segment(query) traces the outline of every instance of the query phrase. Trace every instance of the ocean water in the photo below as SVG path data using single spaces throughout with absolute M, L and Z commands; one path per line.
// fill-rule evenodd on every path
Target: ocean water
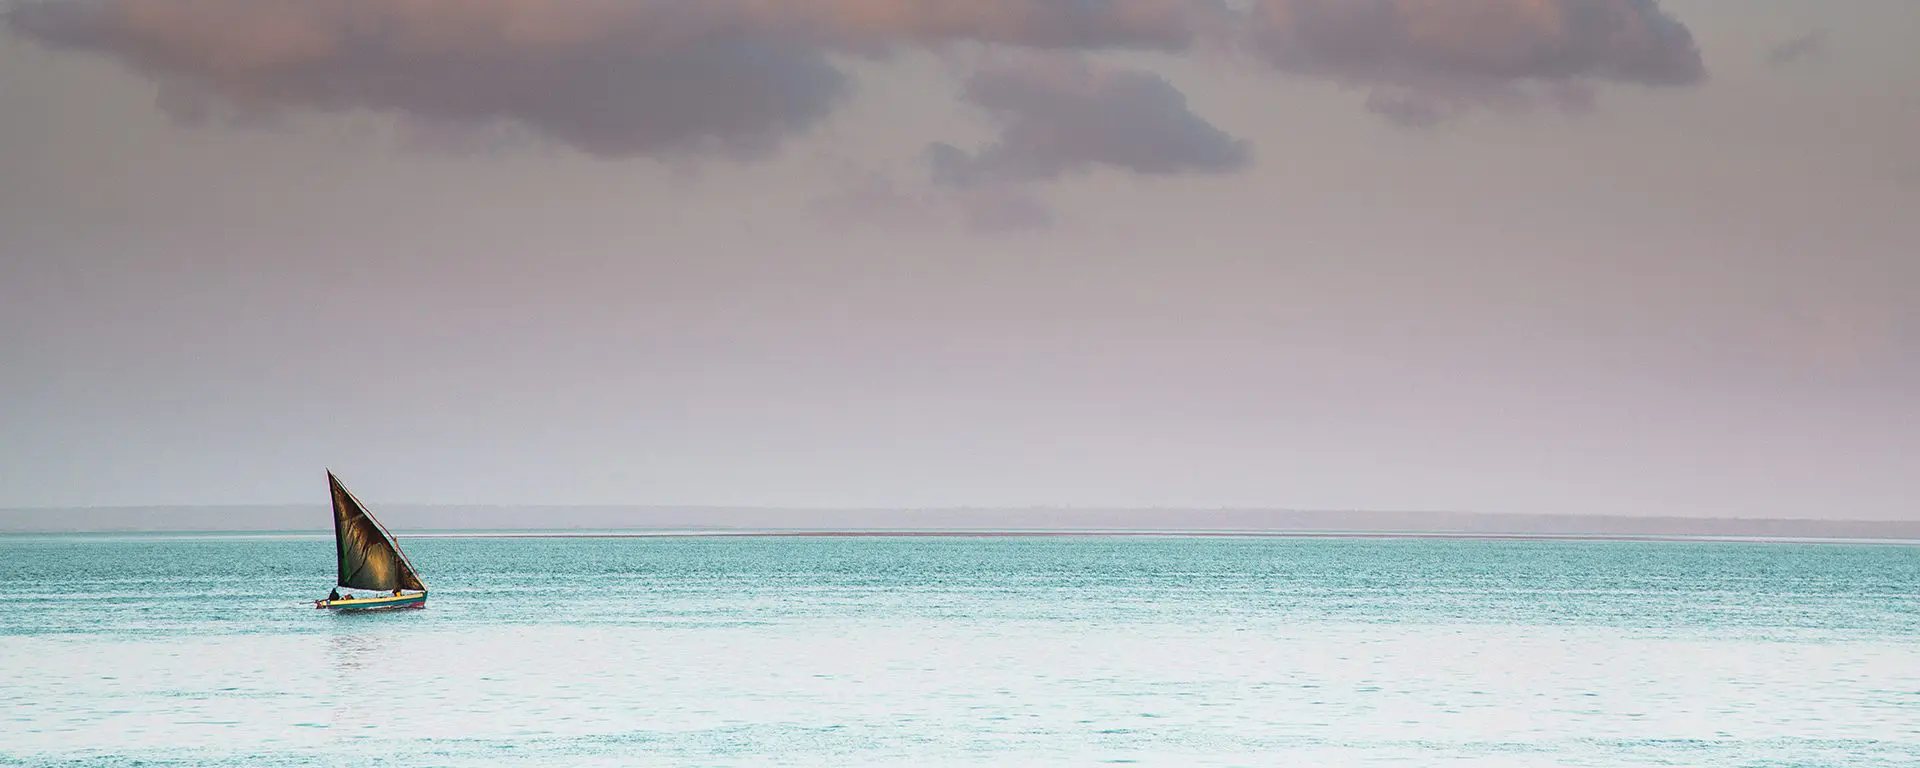
M 403 539 L 434 590 L 427 610 L 343 616 L 310 608 L 331 587 L 332 541 L 320 535 L 117 536 L 0 536 L 0 764 L 189 766 L 1010 765 L 1345 766 L 1920 766 L 1920 549 L 1890 545 L 1144 537 L 877 538 Z

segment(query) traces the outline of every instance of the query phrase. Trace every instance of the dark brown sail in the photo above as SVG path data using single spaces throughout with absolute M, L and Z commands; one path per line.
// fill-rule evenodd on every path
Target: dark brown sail
M 339 585 L 350 588 L 383 591 L 400 589 L 421 590 L 425 588 L 395 542 L 333 474 L 329 472 L 337 546 Z

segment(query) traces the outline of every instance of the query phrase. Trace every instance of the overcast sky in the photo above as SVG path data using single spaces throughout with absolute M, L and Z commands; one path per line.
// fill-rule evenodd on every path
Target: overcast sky
M 1920 519 L 1920 4 L 1909 0 L 1250 0 L 571 0 L 16 0 L 0 24 L 0 506 L 307 502 L 322 499 L 329 465 L 369 502 L 884 505 L 1193 505 Z

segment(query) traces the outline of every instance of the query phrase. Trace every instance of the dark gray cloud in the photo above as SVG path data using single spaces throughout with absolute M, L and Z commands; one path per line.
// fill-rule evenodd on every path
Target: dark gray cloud
M 849 90 L 848 79 L 829 57 L 835 52 L 881 53 L 896 45 L 972 41 L 1041 48 L 1185 48 L 1220 6 L 1184 0 L 650 0 L 406 0 L 41 0 L 21 5 L 7 15 L 12 31 L 51 46 L 108 55 L 162 82 L 170 112 L 184 119 L 291 109 L 384 111 L 437 124 L 512 121 L 589 153 L 612 156 L 708 153 L 756 156 L 821 120 Z
M 935 45 L 963 40 L 1049 50 L 1141 49 L 1174 51 L 1187 49 L 1203 36 L 1219 29 L 1232 15 L 1221 0 L 764 0 L 741 3 L 743 16 L 771 20 L 788 30 L 810 30 L 846 47 L 873 47 L 899 43 Z
M 1591 83 L 1606 82 L 1655 87 L 1689 85 L 1705 79 L 1705 68 L 1690 31 L 1651 0 L 1255 0 L 1247 40 L 1260 57 L 1282 71 L 1385 92 L 1370 101 L 1368 108 L 1401 125 L 1433 125 L 1452 113 L 1474 108 L 1521 109 L 1543 102 L 1564 108 L 1581 108 L 1587 99 L 1566 100 L 1568 95 L 1590 94 Z
M 1020 57 L 984 68 L 970 76 L 963 97 L 988 113 L 1000 127 L 997 140 L 973 152 L 943 142 L 930 145 L 925 154 L 935 186 L 965 192 L 960 202 L 974 228 L 1001 231 L 1042 228 L 1052 223 L 1051 213 L 1026 186 L 1104 167 L 1149 176 L 1232 173 L 1250 166 L 1253 156 L 1250 143 L 1226 133 L 1192 111 L 1184 94 L 1161 76 L 1149 72 L 1096 66 L 1075 57 Z
M 1056 53 L 1121 49 L 1179 51 L 1207 42 L 1244 41 L 1279 70 L 1380 90 L 1367 107 L 1402 126 L 1430 126 L 1461 110 L 1568 103 L 1567 93 L 1590 94 L 1593 81 L 1676 86 L 1700 81 L 1705 71 L 1689 30 L 1648 0 L 1056 0 L 456 0 L 28 0 L 6 14 L 12 31 L 47 45 L 115 58 L 161 83 L 163 108 L 184 121 L 241 116 L 254 123 L 278 111 L 374 110 L 425 122 L 452 136 L 458 125 L 511 123 L 589 153 L 611 156 L 711 154 L 756 157 L 821 121 L 851 90 L 834 55 L 877 56 L 904 46 L 937 47 L 966 42 Z M 1186 118 L 1162 125 L 1190 144 L 1169 153 L 1139 144 L 1148 132 L 1106 130 L 1089 136 L 1112 142 L 1076 158 L 1065 141 L 1031 133 L 1073 118 L 1023 101 L 1037 93 L 1034 81 L 1003 73 L 975 79 L 968 97 L 992 111 L 1035 115 L 1010 129 L 1007 142 L 975 160 L 1046 174 L 1101 162 L 1149 173 L 1162 161 L 1233 166 L 1236 150 L 1177 103 L 1178 92 L 1147 73 L 1111 77 L 1098 100 L 1079 99 L 1124 119 Z
M 216 101 L 246 112 L 291 109 L 386 111 L 431 122 L 483 123 L 508 119 L 591 154 L 618 155 L 718 152 L 754 156 L 824 117 L 848 89 L 846 78 L 822 52 L 756 29 L 719 35 L 728 20 L 688 4 L 680 11 L 659 3 L 637 2 L 627 11 L 606 3 L 557 4 L 546 18 L 524 3 L 482 0 L 470 3 L 437 2 L 381 3 L 368 0 L 294 1 L 67 0 L 23 5 L 9 16 L 13 29 L 44 44 L 110 55 L 167 84 L 166 92 L 194 94 L 183 114 L 202 114 Z
M 1104 166 L 1146 175 L 1230 173 L 1246 168 L 1253 158 L 1250 143 L 1226 133 L 1192 111 L 1184 94 L 1161 76 L 1149 72 L 1094 66 L 1078 59 L 1030 57 L 1011 63 L 987 67 L 971 76 L 963 96 L 990 114 L 1001 127 L 997 140 L 973 153 L 941 143 L 928 150 L 936 181 L 955 186 L 971 186 L 983 181 L 1005 182 L 1043 181 Z
M 1814 30 L 1782 41 L 1770 47 L 1764 57 L 1766 63 L 1773 66 L 1784 66 L 1824 53 L 1827 48 L 1827 38 L 1824 30 Z

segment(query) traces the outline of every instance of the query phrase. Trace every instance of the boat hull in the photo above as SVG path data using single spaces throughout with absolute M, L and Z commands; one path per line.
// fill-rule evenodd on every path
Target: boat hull
M 385 595 L 377 597 L 334 600 L 319 600 L 314 604 L 317 609 L 341 611 L 375 611 L 417 608 L 425 608 L 428 593 L 422 592 L 397 595 Z

